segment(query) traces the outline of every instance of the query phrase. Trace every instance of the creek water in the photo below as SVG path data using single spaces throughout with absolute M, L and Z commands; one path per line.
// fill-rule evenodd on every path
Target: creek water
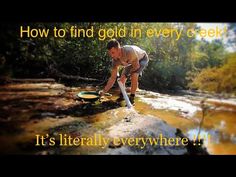
M 124 115 L 119 109 L 119 107 L 115 102 L 120 92 L 116 88 L 110 92 L 112 96 L 102 98 L 104 102 L 97 102 L 92 104 L 82 102 L 76 99 L 75 95 L 81 91 L 93 91 L 98 88 L 92 87 L 66 87 L 61 84 L 38 83 L 16 84 L 13 83 L 0 87 L 0 122 L 1 120 L 0 139 L 1 144 L 0 153 L 36 153 L 28 150 L 34 146 L 35 134 L 57 133 L 57 131 L 64 132 L 69 132 L 76 135 L 78 127 L 82 127 L 81 130 L 85 134 L 90 134 L 98 130 L 100 131 L 109 126 L 122 119 Z M 155 116 L 163 120 L 173 127 L 178 128 L 191 139 L 197 139 L 196 135 L 200 135 L 210 154 L 236 154 L 236 101 L 233 99 L 224 99 L 214 98 L 206 99 L 204 103 L 204 117 L 202 102 L 205 96 L 196 96 L 185 94 L 171 95 L 152 92 L 143 90 L 139 90 L 135 99 L 136 104 L 134 108 L 139 114 Z M 114 119 L 108 118 L 108 112 L 113 115 Z M 70 149 L 64 149 L 69 155 Z M 88 151 L 96 151 L 96 149 L 91 149 Z M 125 106 L 125 102 L 123 102 L 121 106 Z

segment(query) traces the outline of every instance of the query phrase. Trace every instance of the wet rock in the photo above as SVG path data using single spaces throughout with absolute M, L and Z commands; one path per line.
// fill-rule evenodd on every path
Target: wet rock
M 57 115 L 56 118 L 61 119 L 66 117 L 66 115 Z
M 159 139 L 159 143 L 153 144 L 153 141 L 148 141 L 144 142 L 144 140 L 157 138 L 162 139 L 168 139 L 172 138 L 181 141 L 181 138 L 186 138 L 179 129 L 170 126 L 163 121 L 157 118 L 152 116 L 148 116 L 140 115 L 134 111 L 130 111 L 126 117 L 114 125 L 106 129 L 107 134 L 111 139 L 116 138 L 120 139 L 121 143 L 117 143 L 115 144 L 111 142 L 108 149 L 104 154 L 121 154 L 132 155 L 130 154 L 139 155 L 174 155 L 199 154 L 207 154 L 204 149 L 200 147 L 194 148 L 190 150 L 191 147 L 188 147 L 180 143 L 177 145 L 160 143 Z M 131 140 L 136 142 L 131 145 L 126 143 Z
M 124 122 L 130 122 L 131 120 L 131 118 L 129 117 L 125 117 L 124 120 Z
M 49 151 L 44 151 L 36 153 L 36 155 L 50 155 Z
M 40 121 L 37 120 L 33 120 L 32 123 L 36 124 Z
M 65 90 L 69 88 L 64 86 L 65 85 L 59 84 L 49 84 L 48 87 L 50 89 L 61 89 Z
M 11 122 L 9 119 L 9 122 L 1 122 L 0 125 L 0 135 L 18 135 L 18 134 L 23 132 L 24 130 L 20 125 L 15 123 L 16 122 Z
M 82 121 L 75 121 L 77 122 L 72 122 L 72 123 L 59 126 L 49 129 L 49 134 L 52 135 L 57 135 L 61 133 L 65 133 L 68 134 L 72 133 L 72 134 L 79 131 L 80 129 L 85 128 L 86 128 L 87 124 L 86 122 Z
M 204 147 L 203 146 L 203 141 L 202 138 L 197 146 L 194 141 L 189 141 L 188 145 L 186 146 L 187 150 L 187 154 L 186 152 L 185 155 L 209 155 L 209 154 L 206 148 Z
M 110 142 L 108 147 L 113 149 L 122 147 L 122 145 L 123 145 L 121 141 L 119 141 L 115 143 L 112 141 Z
M 5 117 L 0 117 L 0 122 L 10 122 L 12 119 L 12 117 L 7 116 Z
M 12 107 L 8 106 L 3 106 L 2 109 L 4 110 L 8 110 Z
M 41 117 L 55 117 L 57 115 L 55 113 L 47 112 L 43 113 L 41 113 Z
M 35 153 L 35 155 L 59 155 L 60 153 L 60 148 L 55 148 L 51 150 L 45 150 L 38 152 Z
M 50 147 L 49 144 L 49 142 L 47 141 L 45 141 L 45 145 L 43 146 L 36 146 L 36 141 L 34 140 L 27 142 L 20 142 L 16 143 L 20 150 L 24 152 L 32 152 L 38 150 L 44 150 Z
M 79 111 L 76 111 L 74 114 L 74 116 L 81 117 L 79 116 L 83 116 L 83 112 Z
M 75 130 L 75 131 L 70 132 L 70 136 L 73 138 L 75 138 L 79 137 L 80 138 L 81 137 L 81 133 L 79 131 Z

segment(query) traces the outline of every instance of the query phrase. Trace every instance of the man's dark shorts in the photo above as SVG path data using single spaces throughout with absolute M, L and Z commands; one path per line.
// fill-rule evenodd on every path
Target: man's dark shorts
M 146 55 L 141 59 L 139 61 L 140 66 L 139 69 L 136 70 L 135 73 L 138 73 L 140 77 L 141 76 L 142 76 L 143 71 L 148 65 L 149 60 L 148 55 Z M 123 70 L 122 75 L 124 74 L 126 77 L 129 77 L 131 73 L 130 72 L 132 68 L 131 64 L 130 66 L 128 66 Z

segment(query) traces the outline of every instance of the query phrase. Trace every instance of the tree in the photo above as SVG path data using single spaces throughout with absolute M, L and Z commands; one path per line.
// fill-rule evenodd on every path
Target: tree
M 219 93 L 225 92 L 228 93 L 236 93 L 236 53 L 232 53 L 227 55 L 225 61 L 227 62 L 222 66 L 217 68 L 217 67 L 203 69 L 195 78 L 192 83 L 189 84 L 190 88 L 208 91 Z

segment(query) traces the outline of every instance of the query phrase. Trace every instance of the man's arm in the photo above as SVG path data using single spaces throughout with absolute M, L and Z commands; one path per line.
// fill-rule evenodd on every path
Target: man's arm
M 105 85 L 103 92 L 104 90 L 104 93 L 108 92 L 114 84 L 116 80 L 118 68 L 118 66 L 114 66 L 111 72 L 111 75 L 106 85 L 106 87 Z

